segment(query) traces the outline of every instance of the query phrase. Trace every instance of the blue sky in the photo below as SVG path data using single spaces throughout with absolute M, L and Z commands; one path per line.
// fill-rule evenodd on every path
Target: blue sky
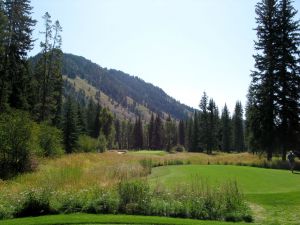
M 43 31 L 43 22 L 41 18 L 47 10 L 54 20 L 58 19 L 63 27 L 63 51 L 83 56 L 104 67 L 117 69 L 139 77 L 164 89 L 167 93 L 181 102 L 197 108 L 203 91 L 215 100 L 221 109 L 226 102 L 230 110 L 233 110 L 236 100 L 240 100 L 245 104 L 247 91 L 250 81 L 250 71 L 254 66 L 253 53 L 253 42 L 256 38 L 254 29 L 255 25 L 255 5 L 259 0 L 32 0 L 34 19 L 38 20 L 34 35 L 36 39 L 41 38 L 39 31 Z M 40 41 L 36 41 L 36 46 L 30 54 L 33 55 L 40 51 L 39 46 Z M 296 9 L 300 10 L 300 0 L 294 4 Z M 296 18 L 300 18 L 299 13 Z

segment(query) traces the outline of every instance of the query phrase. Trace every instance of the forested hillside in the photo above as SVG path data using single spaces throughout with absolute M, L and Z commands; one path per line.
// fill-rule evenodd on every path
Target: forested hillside
M 72 79 L 76 78 L 76 76 L 87 81 L 91 85 L 105 94 L 116 104 L 128 110 L 128 114 L 134 113 L 136 115 L 143 114 L 142 112 L 149 111 L 160 114 L 163 117 L 167 117 L 166 115 L 170 114 L 174 118 L 179 120 L 184 119 L 192 115 L 193 109 L 177 101 L 173 98 L 167 95 L 162 89 L 144 81 L 137 77 L 129 75 L 121 71 L 103 68 L 96 64 L 82 57 L 70 54 L 64 54 L 63 59 L 63 65 L 62 70 L 63 74 Z M 147 113 L 146 118 L 150 119 L 151 113 Z

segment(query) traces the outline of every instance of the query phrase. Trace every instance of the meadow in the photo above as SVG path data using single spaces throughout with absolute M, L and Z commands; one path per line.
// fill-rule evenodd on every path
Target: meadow
M 146 215 L 153 215 L 196 218 L 200 219 L 252 221 L 257 224 L 299 224 L 300 218 L 300 175 L 291 173 L 285 170 L 257 168 L 261 167 L 277 167 L 274 162 L 269 164 L 261 157 L 247 153 L 232 154 L 218 153 L 211 155 L 196 153 L 184 153 L 168 154 L 158 151 L 143 151 L 141 152 L 130 152 L 121 155 L 116 153 L 110 152 L 100 154 L 94 153 L 85 153 L 66 155 L 59 158 L 42 160 L 37 171 L 19 176 L 12 180 L 0 182 L 0 217 L 3 219 L 0 224 L 113 224 L 147 224 L 151 223 L 160 224 L 224 224 L 224 222 L 191 221 L 161 217 L 123 216 L 119 214 L 140 214 L 141 210 Z M 208 211 L 208 215 L 196 214 L 204 208 L 191 210 L 200 204 L 195 204 L 193 199 L 202 199 L 202 206 L 209 203 L 214 206 L 206 209 L 217 209 L 220 211 Z M 28 209 L 38 215 L 63 213 L 67 215 L 57 215 L 41 217 L 6 220 L 13 217 L 28 216 Z M 229 204 L 244 206 L 236 210 L 240 215 L 227 211 L 219 206 Z M 106 215 L 74 214 L 72 213 L 117 214 L 119 215 Z M 36 204 L 45 211 L 35 211 Z M 225 217 L 216 212 L 226 213 Z M 225 196 L 234 196 L 234 201 L 230 198 Z M 223 204 L 216 203 L 224 200 Z M 179 201 L 170 201 L 175 198 Z M 243 205 L 244 199 L 247 205 Z M 19 214 L 14 213 L 19 210 Z M 244 224 L 239 222 L 234 224 Z

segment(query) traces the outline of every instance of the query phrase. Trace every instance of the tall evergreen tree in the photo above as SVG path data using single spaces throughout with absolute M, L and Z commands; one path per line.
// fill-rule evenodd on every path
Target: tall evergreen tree
M 134 149 L 142 149 L 143 147 L 143 127 L 140 115 L 136 120 L 134 126 L 133 132 L 134 142 Z
M 235 107 L 233 118 L 233 139 L 234 149 L 239 152 L 244 151 L 245 147 L 244 140 L 244 135 L 243 116 L 243 108 L 241 102 L 237 101 Z
M 231 148 L 231 139 L 232 135 L 231 134 L 232 130 L 231 129 L 231 123 L 230 114 L 228 110 L 226 103 L 222 111 L 221 122 L 222 141 L 222 150 L 226 152 L 229 152 Z
M 200 145 L 202 149 L 203 150 L 207 149 L 208 145 L 207 146 L 208 140 L 208 131 L 209 127 L 208 122 L 208 97 L 206 93 L 207 92 L 204 92 L 199 105 L 200 112 L 199 117 L 199 122 L 200 132 L 199 130 L 200 135 L 199 137 Z
M 169 115 L 165 123 L 165 149 L 168 151 L 170 151 L 172 147 L 176 145 L 177 143 L 177 130 L 176 125 L 172 120 L 170 116 L 171 115 Z
M 5 14 L 4 5 L 4 4 L 3 0 L 1 0 L 0 3 L 0 112 L 4 112 L 3 111 L 8 108 L 8 100 L 7 102 L 8 94 L 8 90 L 9 84 L 7 75 L 9 75 L 4 71 L 5 65 L 4 67 L 5 57 L 5 43 L 8 36 L 7 29 L 6 31 L 7 23 L 7 18 Z
M 251 73 L 252 81 L 249 90 L 248 98 L 252 100 L 248 102 L 248 107 L 249 112 L 246 114 L 251 115 L 249 119 L 255 119 L 256 123 L 249 121 L 249 125 L 254 138 L 258 140 L 257 142 L 262 150 L 266 151 L 268 160 L 271 160 L 274 148 L 274 141 L 276 137 L 276 126 L 275 122 L 276 118 L 276 111 L 279 111 L 276 107 L 276 75 L 278 55 L 277 38 L 278 27 L 277 14 L 277 0 L 263 0 L 256 5 L 257 40 L 255 43 L 255 50 L 258 52 L 254 55 L 255 63 L 255 70 Z
M 114 122 L 116 134 L 115 139 L 117 144 L 117 148 L 120 149 L 121 149 L 121 123 L 119 119 L 115 119 L 115 124 Z
M 31 84 L 27 61 L 27 53 L 32 49 L 33 45 L 32 32 L 36 21 L 31 18 L 32 8 L 30 5 L 30 0 L 6 0 L 4 3 L 4 9 L 7 20 L 5 31 L 7 35 L 4 42 L 5 50 L 5 56 L 3 60 L 3 65 L 2 70 L 0 73 L 3 79 L 1 83 L 0 96 L 1 101 L 0 104 L 0 109 L 7 105 L 9 105 L 15 108 L 28 109 L 29 107 L 28 101 L 29 95 L 29 88 Z
M 191 148 L 190 150 L 194 152 L 200 151 L 203 148 L 200 145 L 200 131 L 199 120 L 199 116 L 197 111 L 195 111 L 194 114 L 193 124 L 192 133 Z
M 180 120 L 178 127 L 178 134 L 179 144 L 183 146 L 185 146 L 185 125 L 183 120 Z
M 300 42 L 300 26 L 299 21 L 295 17 L 297 12 L 293 6 L 291 0 L 280 0 L 278 7 L 279 32 L 278 45 L 279 56 L 278 59 L 278 86 L 277 91 L 279 111 L 279 138 L 281 146 L 280 146 L 282 153 L 282 159 L 286 161 L 286 151 L 289 149 L 293 149 L 297 148 L 299 131 L 299 107 L 300 92 L 299 73 L 300 60 L 299 56 L 300 52 L 299 50 Z
M 212 154 L 213 149 L 217 147 L 218 143 L 217 136 L 218 127 L 219 123 L 219 114 L 218 109 L 213 99 L 210 99 L 209 102 L 207 109 L 208 111 L 208 130 L 206 131 L 207 133 L 207 145 L 206 143 L 207 149 L 207 154 Z
M 61 34 L 62 28 L 57 20 L 53 26 L 50 14 L 47 11 L 43 17 L 45 25 L 45 29 L 42 33 L 44 36 L 44 41 L 42 41 L 40 45 L 42 49 L 40 58 L 36 66 L 35 75 L 36 85 L 35 89 L 39 91 L 36 92 L 36 102 L 34 108 L 34 113 L 36 114 L 39 121 L 50 120 L 55 124 L 59 124 L 59 116 L 61 109 L 62 99 L 62 71 L 61 73 L 62 65 L 62 56 L 61 45 L 62 43 Z
M 65 108 L 63 124 L 63 130 L 64 142 L 66 153 L 72 153 L 75 149 L 79 134 L 78 130 L 78 126 L 77 115 L 75 106 L 74 101 L 70 98 L 68 98 L 65 104 Z
M 92 136 L 93 136 L 94 132 L 94 123 L 96 119 L 97 109 L 97 107 L 92 98 L 90 98 L 89 101 L 87 108 L 87 130 L 89 135 Z
M 154 127 L 154 132 L 153 136 L 154 141 L 153 142 L 154 146 L 153 146 L 155 150 L 163 149 L 163 141 L 164 131 L 164 127 L 160 116 L 158 114 L 155 120 Z
M 152 113 L 150 121 L 148 128 L 148 137 L 149 149 L 153 149 L 154 147 L 154 116 Z

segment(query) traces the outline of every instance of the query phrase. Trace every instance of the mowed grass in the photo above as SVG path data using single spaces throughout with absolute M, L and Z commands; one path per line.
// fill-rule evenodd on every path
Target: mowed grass
M 168 154 L 168 153 L 164 151 L 160 151 L 146 150 L 143 150 L 139 151 L 133 151 L 126 153 L 129 155 L 134 155 L 132 156 L 136 155 L 139 156 L 137 155 L 144 156 L 164 156 Z
M 186 165 L 182 166 L 175 166 L 159 167 L 152 170 L 152 173 L 149 177 L 150 182 L 154 185 L 160 184 L 171 190 L 177 188 L 180 184 L 187 185 L 192 183 L 195 179 L 215 185 L 231 180 L 236 181 L 243 192 L 252 209 L 257 222 L 263 224 L 281 225 L 284 224 L 300 224 L 300 174 L 293 174 L 289 171 L 237 166 L 215 165 Z
M 141 216 L 119 215 L 104 215 L 82 214 L 73 214 L 69 215 L 59 215 L 36 217 L 32 217 L 0 221 L 0 225 L 48 225 L 78 224 L 76 225 L 83 224 L 130 224 L 149 224 L 180 225 L 241 225 L 246 223 L 234 223 L 211 221 L 204 221 L 188 219 L 182 219 L 161 217 L 147 216 Z

